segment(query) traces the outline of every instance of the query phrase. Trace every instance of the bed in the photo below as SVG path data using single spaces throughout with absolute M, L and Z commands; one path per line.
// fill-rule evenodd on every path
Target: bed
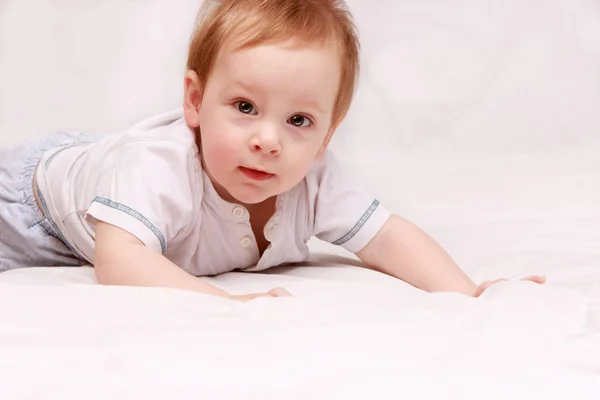
M 318 240 L 310 243 L 314 253 L 310 261 L 253 274 L 236 272 L 208 279 L 233 293 L 268 290 L 274 286 L 288 287 L 294 297 L 236 303 L 177 290 L 99 286 L 90 267 L 21 269 L 0 274 L 0 399 L 132 398 L 168 399 L 339 399 L 360 398 L 463 399 L 600 398 L 600 7 L 593 1 L 442 0 L 365 2 L 349 1 L 362 34 L 363 59 L 360 88 L 350 115 L 331 144 L 340 161 L 392 210 L 412 220 L 438 240 L 473 279 L 516 278 L 493 287 L 478 300 L 455 294 L 426 294 L 402 282 L 359 266 L 355 257 Z M 34 13 L 29 2 L 6 0 L 0 2 L 0 147 L 5 149 L 56 128 L 115 132 L 147 116 L 178 106 L 186 43 L 195 15 L 197 0 L 129 2 L 117 1 L 36 0 Z M 541 287 L 515 279 L 534 272 L 546 275 L 549 283 Z

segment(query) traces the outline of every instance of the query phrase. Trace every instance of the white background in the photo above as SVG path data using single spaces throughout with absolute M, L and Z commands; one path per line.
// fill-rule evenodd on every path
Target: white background
M 514 283 L 500 285 L 476 303 L 453 297 L 425 297 L 396 282 L 365 271 L 333 267 L 286 270 L 269 275 L 225 275 L 216 282 L 231 291 L 262 290 L 273 284 L 285 285 L 298 296 L 285 303 L 260 302 L 240 308 L 173 292 L 115 290 L 93 286 L 90 270 L 15 271 L 0 278 L 0 355 L 0 387 L 12 394 L 39 394 L 46 390 L 75 395 L 123 393 L 126 388 L 139 398 L 160 398 L 162 393 L 225 395 L 240 390 L 264 398 L 266 386 L 285 398 L 313 398 L 317 393 L 343 399 L 373 390 L 416 398 L 530 398 L 571 393 L 575 398 L 600 397 L 589 384 L 600 377 L 600 101 L 600 2 L 593 0 L 377 0 L 349 0 L 362 36 L 363 62 L 360 87 L 349 117 L 334 138 L 333 147 L 341 161 L 392 210 L 413 220 L 437 238 L 475 280 L 544 272 L 550 281 L 543 289 Z M 0 0 L 0 149 L 58 128 L 116 132 L 141 119 L 180 105 L 185 51 L 199 1 L 135 0 Z M 71 386 L 59 386 L 63 376 L 78 377 Z M 338 251 L 314 242 L 316 249 Z M 428 384 L 433 378 L 443 389 Z M 368 368 L 376 359 L 378 368 Z

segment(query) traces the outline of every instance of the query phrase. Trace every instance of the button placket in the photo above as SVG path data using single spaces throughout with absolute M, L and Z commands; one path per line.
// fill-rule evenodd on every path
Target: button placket
M 240 240 L 240 244 L 243 248 L 247 248 L 251 246 L 252 242 L 252 240 L 250 237 L 246 236 Z
M 232 210 L 232 216 L 237 219 L 240 220 L 244 219 L 246 216 L 246 211 L 243 207 L 239 206 L 234 206 Z

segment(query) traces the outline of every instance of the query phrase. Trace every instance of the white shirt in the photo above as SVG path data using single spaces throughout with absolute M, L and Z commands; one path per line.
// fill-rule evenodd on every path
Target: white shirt
M 187 127 L 180 109 L 145 121 L 118 135 L 110 135 L 94 143 L 50 150 L 44 156 L 38 168 L 37 181 L 43 205 L 51 224 L 80 257 L 94 264 L 94 226 L 98 219 L 128 231 L 150 248 L 163 254 L 178 266 L 195 276 L 214 275 L 238 269 L 256 271 L 286 263 L 305 261 L 308 257 L 307 241 L 314 236 L 356 253 L 367 245 L 389 217 L 389 212 L 344 173 L 329 151 L 315 161 L 307 176 L 294 188 L 278 196 L 275 213 L 265 226 L 264 235 L 271 244 L 261 257 L 250 223 L 248 210 L 241 205 L 230 203 L 220 198 L 202 167 L 192 130 Z

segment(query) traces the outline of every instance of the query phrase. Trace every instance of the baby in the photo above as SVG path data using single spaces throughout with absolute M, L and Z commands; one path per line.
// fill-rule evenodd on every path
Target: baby
M 59 266 L 92 264 L 100 284 L 179 288 L 238 300 L 291 295 L 280 287 L 265 293 L 232 295 L 198 278 L 235 270 L 256 271 L 283 264 L 307 260 L 307 241 L 314 236 L 354 252 L 367 267 L 392 275 L 426 291 L 453 291 L 478 297 L 492 282 L 475 285 L 432 239 L 405 219 L 392 214 L 344 173 L 326 146 L 350 107 L 359 68 L 359 44 L 351 16 L 342 0 L 206 0 L 189 48 L 182 109 L 147 120 L 118 135 L 95 135 L 80 133 L 58 132 L 0 155 L 0 271 L 31 266 Z M 542 276 L 525 278 L 542 284 Z

